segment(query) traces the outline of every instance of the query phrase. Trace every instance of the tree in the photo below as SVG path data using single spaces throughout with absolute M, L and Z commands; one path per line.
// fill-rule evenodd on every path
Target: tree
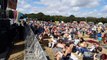
M 73 22 L 75 20 L 75 16 L 74 15 L 70 15 L 68 18 L 69 22 Z
M 90 17 L 85 17 L 87 18 L 83 17 L 75 17 L 74 15 L 70 15 L 69 17 L 64 16 L 60 16 L 56 15 L 55 16 L 45 15 L 44 14 L 40 12 L 41 13 L 35 14 L 34 13 L 28 14 L 24 14 L 29 18 L 36 19 L 37 17 L 38 20 L 49 21 L 61 21 L 68 22 L 79 21 L 77 22 L 84 21 L 97 23 L 100 22 L 106 23 L 107 22 L 107 18 L 101 17 L 102 18 Z
M 40 12 L 40 13 L 37 14 L 37 19 L 40 20 L 44 20 L 45 15 L 44 14 Z
M 45 21 L 50 21 L 51 20 L 49 15 L 46 15 L 43 17 Z

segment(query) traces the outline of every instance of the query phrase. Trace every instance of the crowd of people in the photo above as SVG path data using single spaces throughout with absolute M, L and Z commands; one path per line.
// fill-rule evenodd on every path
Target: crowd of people
M 68 23 L 60 22 L 62 23 L 48 22 L 43 21 L 41 22 L 35 21 L 31 21 L 29 24 L 33 31 L 36 35 L 38 39 L 42 42 L 45 40 L 48 40 L 48 44 L 47 45 L 48 47 L 53 49 L 55 57 L 56 60 L 78 60 L 80 59 L 76 57 L 73 53 L 77 54 L 78 56 L 82 56 L 83 58 L 81 59 L 86 60 L 102 60 L 106 59 L 107 55 L 102 53 L 103 49 L 102 45 L 105 44 L 107 44 L 107 26 L 102 24 L 103 23 L 96 24 L 88 23 L 84 21 L 79 22 L 79 23 L 75 21 L 71 23 L 70 22 Z M 85 40 L 84 37 L 85 36 L 89 36 L 86 38 L 90 38 L 89 40 Z

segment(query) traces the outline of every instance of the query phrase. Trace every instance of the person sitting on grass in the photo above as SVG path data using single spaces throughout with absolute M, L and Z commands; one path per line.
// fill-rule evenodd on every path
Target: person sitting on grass
M 80 41 L 79 37 L 77 35 L 74 40 L 74 45 L 77 46 L 77 45 Z
M 94 56 L 93 58 L 94 54 L 95 53 L 96 53 L 98 47 L 99 47 L 101 46 L 95 43 L 90 47 L 92 48 L 88 50 L 91 50 L 87 52 L 84 52 L 83 56 L 83 60 L 94 60 Z
M 61 39 L 60 38 L 57 42 L 56 47 L 58 48 L 62 48 L 62 50 L 65 46 L 65 44 L 63 40 Z
M 80 43 L 86 42 L 85 41 L 81 36 L 80 41 Z
M 72 51 L 73 45 L 70 45 L 69 43 L 67 44 L 66 45 L 63 49 L 63 52 L 57 52 L 56 55 L 56 60 L 70 60 L 70 56 Z M 72 60 L 72 59 L 71 58 L 71 60 Z
M 83 52 L 89 52 L 89 49 L 87 48 L 88 46 L 89 45 L 85 42 L 81 43 L 79 43 L 77 47 L 76 45 L 76 55 L 77 53 L 79 57 L 80 56 L 83 54 L 85 53 Z
M 55 47 L 53 46 L 57 43 L 57 39 L 56 41 L 53 36 L 49 36 L 51 37 L 49 40 L 48 46 L 51 48 Z
M 97 46 L 96 51 L 94 55 L 94 60 L 103 60 L 101 59 L 102 53 L 102 47 L 98 47 Z

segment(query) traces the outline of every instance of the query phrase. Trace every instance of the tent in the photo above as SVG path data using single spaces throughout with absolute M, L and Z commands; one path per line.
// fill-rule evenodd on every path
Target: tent
M 103 23 L 101 22 L 99 22 L 98 25 L 103 25 Z

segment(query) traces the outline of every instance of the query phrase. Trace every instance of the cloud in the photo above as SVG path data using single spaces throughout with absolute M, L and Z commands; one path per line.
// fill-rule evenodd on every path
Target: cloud
M 64 16 L 69 16 L 70 14 L 80 11 L 81 8 L 93 8 L 99 5 L 99 0 L 40 0 L 39 2 L 35 2 L 35 4 L 43 4 L 43 5 L 47 5 L 47 7 L 44 8 L 44 9 L 43 8 L 41 12 L 45 13 L 45 14 L 49 14 L 49 15 L 64 15 Z M 40 11 L 40 10 L 39 11 Z
M 31 8 L 33 8 L 30 3 L 29 3 L 24 0 L 19 1 L 21 0 L 18 1 L 17 9 L 19 12 L 26 13 L 30 13 L 30 12 L 34 10 Z
M 43 0 L 35 1 L 31 0 L 32 3 L 29 3 L 28 0 L 24 1 L 26 0 L 23 0 L 18 3 L 18 8 L 17 9 L 22 12 L 25 13 L 35 13 L 42 12 L 47 15 L 57 15 L 70 16 L 72 14 L 76 16 L 81 17 L 93 16 L 94 17 L 107 16 L 107 15 L 102 15 L 105 13 L 101 13 L 103 12 L 95 8 L 99 8 L 100 4 L 101 6 L 101 1 L 103 0 Z M 107 7 L 106 5 L 103 9 L 103 11 L 107 11 Z M 88 10 L 89 9 L 91 10 Z
M 107 13 L 107 5 L 105 5 L 102 10 L 102 12 Z
M 30 8 L 31 6 L 32 5 L 28 4 L 23 7 L 25 8 Z

